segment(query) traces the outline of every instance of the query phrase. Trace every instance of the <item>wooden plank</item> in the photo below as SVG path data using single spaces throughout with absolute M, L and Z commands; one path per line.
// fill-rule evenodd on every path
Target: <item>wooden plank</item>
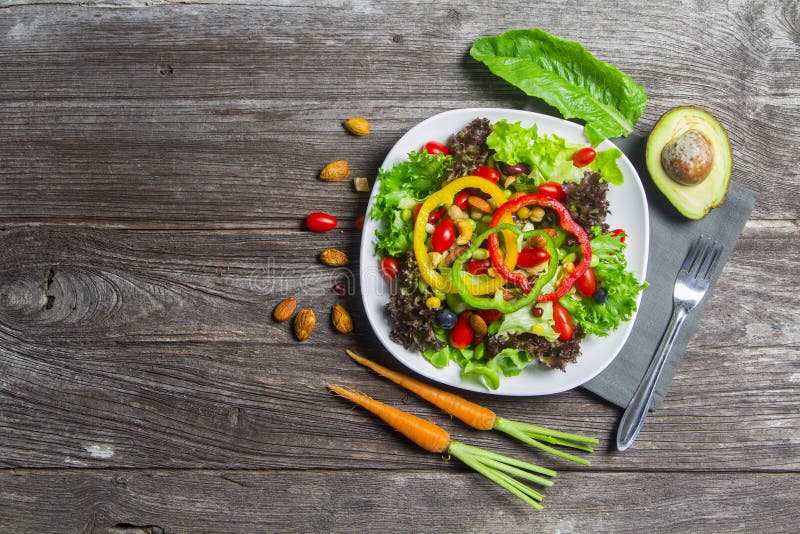
M 375 345 L 347 340 L 306 344 L 301 351 L 284 345 L 206 343 L 116 344 L 103 348 L 31 350 L 6 336 L 0 356 L 6 370 L 0 381 L 0 428 L 4 429 L 0 452 L 0 467 L 142 467 L 221 468 L 356 467 L 366 459 L 375 462 L 375 469 L 406 469 L 416 465 L 434 465 L 436 458 L 424 454 L 368 414 L 328 394 L 326 383 L 343 383 L 441 424 L 463 439 L 510 454 L 521 454 L 521 446 L 497 434 L 471 431 L 404 392 L 351 363 L 342 352 L 348 345 L 396 367 Z M 663 408 L 651 415 L 633 450 L 625 455 L 609 454 L 620 411 L 579 390 L 553 397 L 518 399 L 466 394 L 506 417 L 599 437 L 603 441 L 592 458 L 594 469 L 705 470 L 799 470 L 800 460 L 794 452 L 800 424 L 800 395 L 795 385 L 798 350 L 749 350 L 747 367 L 719 366 L 717 349 L 693 349 Z M 543 464 L 559 467 L 569 463 L 532 452 Z
M 344 301 L 355 315 L 360 334 L 370 333 L 362 308 L 358 281 L 360 236 L 351 223 L 324 235 L 296 229 L 247 231 L 140 231 L 55 225 L 10 225 L 0 230 L 0 322 L 13 335 L 46 349 L 57 341 L 58 347 L 87 343 L 202 340 L 273 343 L 289 341 L 274 336 L 287 330 L 271 321 L 272 308 L 285 296 L 298 296 L 301 306 L 313 306 L 321 316 L 319 332 L 326 336 L 319 341 L 330 342 L 326 313 L 340 299 L 331 289 L 336 282 L 345 282 L 353 293 Z M 800 341 L 800 309 L 782 305 L 795 274 L 785 267 L 800 255 L 796 223 L 754 223 L 747 227 L 731 256 L 699 326 L 695 343 L 702 346 L 735 347 L 796 346 Z M 319 251 L 332 246 L 346 252 L 352 261 L 348 267 L 333 269 L 318 262 Z M 770 283 L 749 283 L 755 276 Z
M 433 113 L 455 107 L 482 106 L 537 107 L 515 89 L 492 77 L 484 67 L 462 56 L 477 35 L 491 32 L 465 13 L 436 7 L 422 26 L 406 17 L 392 18 L 383 11 L 340 17 L 340 30 L 331 35 L 329 11 L 339 8 L 325 3 L 294 24 L 278 24 L 298 15 L 286 8 L 173 6 L 136 10 L 81 9 L 72 7 L 13 7 L 0 23 L 0 55 L 5 75 L 0 85 L 0 122 L 5 126 L 0 135 L 0 214 L 9 220 L 101 220 L 130 225 L 158 222 L 164 225 L 266 227 L 293 224 L 297 215 L 319 207 L 347 217 L 363 209 L 365 197 L 326 186 L 322 196 L 316 174 L 329 159 L 348 158 L 357 174 L 373 177 L 388 148 L 407 128 Z M 675 105 L 690 103 L 708 107 L 728 126 L 735 150 L 736 181 L 763 192 L 755 217 L 798 219 L 797 204 L 791 200 L 800 184 L 790 140 L 800 136 L 800 125 L 792 119 L 798 109 L 798 90 L 794 80 L 799 56 L 776 5 L 767 19 L 747 5 L 731 16 L 721 5 L 716 16 L 735 22 L 734 29 L 715 25 L 698 34 L 692 22 L 653 38 L 663 24 L 673 28 L 673 9 L 649 12 L 651 25 L 638 20 L 629 37 L 638 47 L 625 50 L 601 36 L 607 29 L 587 27 L 566 16 L 550 31 L 585 41 L 601 58 L 613 60 L 647 87 L 652 101 L 638 128 L 646 134 L 663 111 Z M 344 135 L 339 122 L 354 112 L 373 118 L 376 133 L 363 140 Z M 415 3 L 396 3 L 388 9 L 413 13 Z M 662 69 L 643 64 L 640 57 L 660 57 Z M 707 73 L 710 68 L 718 75 L 711 86 Z M 419 59 L 426 50 L 431 57 L 422 65 Z M 763 181 L 764 173 L 783 179 Z M 690 53 L 697 61 L 685 62 Z
M 792 532 L 800 520 L 797 474 L 679 473 L 602 473 L 566 472 L 557 477 L 554 486 L 545 490 L 544 512 L 532 510 L 508 493 L 462 467 L 439 461 L 437 465 L 425 470 L 389 472 L 366 469 L 355 471 L 232 471 L 50 470 L 37 472 L 35 477 L 24 471 L 0 471 L 0 494 L 7 505 L 0 508 L 0 519 L 9 531 L 64 532 L 105 532 L 117 534 L 138 526 L 137 534 L 145 532 L 354 532 L 437 531 L 488 532 L 534 531 L 617 532 L 687 531 L 698 532 Z

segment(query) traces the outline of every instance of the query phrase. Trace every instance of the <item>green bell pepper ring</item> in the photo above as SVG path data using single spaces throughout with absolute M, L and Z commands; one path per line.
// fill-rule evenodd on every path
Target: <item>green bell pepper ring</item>
M 500 224 L 485 231 L 473 240 L 473 245 L 458 257 L 451 267 L 451 280 L 463 301 L 469 306 L 479 309 L 495 309 L 504 314 L 512 313 L 533 304 L 544 286 L 555 277 L 558 265 L 558 257 L 556 245 L 552 237 L 546 232 L 542 230 L 533 230 L 524 232 L 513 224 Z M 514 301 L 505 301 L 502 288 L 497 290 L 492 298 L 482 297 L 471 294 L 463 277 L 463 268 L 465 263 L 489 236 L 505 230 L 512 232 L 523 239 L 528 239 L 537 235 L 542 236 L 545 241 L 545 249 L 550 254 L 547 269 L 538 276 L 529 293 Z

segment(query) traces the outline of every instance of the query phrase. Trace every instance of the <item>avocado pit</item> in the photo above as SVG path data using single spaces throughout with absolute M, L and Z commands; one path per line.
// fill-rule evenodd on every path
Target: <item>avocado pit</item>
M 692 185 L 699 184 L 708 177 L 713 166 L 714 151 L 711 141 L 701 131 L 691 128 L 665 145 L 661 153 L 661 164 L 667 175 L 674 181 L 684 185 Z

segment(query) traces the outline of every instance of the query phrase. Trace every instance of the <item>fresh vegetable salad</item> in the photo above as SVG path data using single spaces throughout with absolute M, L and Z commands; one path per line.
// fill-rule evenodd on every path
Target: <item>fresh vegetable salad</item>
M 498 389 L 502 376 L 517 376 L 527 365 L 538 364 L 562 370 L 580 356 L 580 342 L 586 335 L 605 336 L 634 315 L 638 293 L 646 286 L 625 268 L 625 229 L 610 229 L 605 221 L 609 208 L 606 197 L 609 185 L 622 184 L 623 176 L 616 159 L 622 155 L 617 149 L 595 151 L 592 147 L 571 143 L 556 135 L 540 133 L 535 126 L 479 118 L 451 136 L 446 144 L 430 141 L 395 167 L 379 171 L 380 189 L 370 216 L 380 222 L 376 235 L 376 253 L 393 291 L 385 310 L 392 328 L 390 338 L 408 349 L 420 352 L 433 366 L 444 367 L 455 361 L 465 377 L 475 377 L 492 389 Z

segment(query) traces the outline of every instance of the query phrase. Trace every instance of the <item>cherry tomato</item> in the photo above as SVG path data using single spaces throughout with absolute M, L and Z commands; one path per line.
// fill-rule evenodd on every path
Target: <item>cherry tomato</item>
M 563 189 L 562 185 L 556 182 L 549 182 L 541 184 L 538 188 L 538 191 L 540 195 L 550 198 L 559 202 L 563 202 L 566 198 L 566 194 Z
M 447 217 L 437 225 L 431 237 L 431 247 L 436 252 L 442 253 L 449 249 L 455 240 L 456 230 L 453 222 L 450 217 Z
M 486 179 L 493 183 L 497 184 L 500 178 L 500 174 L 498 170 L 492 167 L 482 165 L 475 171 L 475 175 Z
M 498 310 L 492 309 L 482 309 L 475 312 L 482 318 L 487 325 L 492 323 L 496 321 L 502 317 L 502 313 Z
M 468 199 L 470 195 L 467 191 L 462 191 L 456 195 L 454 200 L 454 204 L 458 207 L 463 210 L 467 210 L 469 208 Z
M 364 224 L 365 220 L 365 216 L 363 215 L 358 217 L 355 221 L 355 227 L 359 230 L 363 229 Z
M 458 320 L 450 333 L 450 342 L 451 346 L 461 349 L 468 347 L 472 342 L 474 338 L 474 331 L 470 323 L 470 317 L 473 313 L 468 311 L 460 314 Z
M 433 210 L 432 210 L 428 217 L 428 222 L 432 224 L 436 224 L 445 215 L 446 211 L 445 206 L 441 206 Z
M 306 225 L 309 230 L 315 232 L 326 232 L 334 229 L 337 225 L 337 219 L 330 215 L 322 212 L 313 212 L 306 217 Z
M 382 259 L 380 263 L 380 268 L 384 276 L 390 281 L 394 279 L 402 268 L 398 260 L 392 257 L 388 256 Z
M 488 270 L 491 265 L 490 260 L 474 260 L 474 259 L 467 262 L 466 267 L 468 272 L 473 275 L 478 275 L 485 274 Z
M 592 298 L 597 287 L 596 275 L 593 269 L 590 267 L 585 272 L 575 283 L 575 286 L 581 294 L 587 297 Z
M 559 335 L 559 340 L 566 341 L 572 338 L 574 333 L 574 328 L 570 314 L 564 307 L 557 302 L 553 302 L 553 317 L 555 322 L 554 329 Z
M 594 160 L 596 156 L 596 152 L 593 148 L 589 147 L 584 147 L 575 152 L 572 157 L 573 163 L 576 167 L 583 167 L 590 164 Z
M 449 155 L 450 151 L 448 147 L 444 144 L 439 142 L 434 141 L 430 141 L 424 145 L 424 150 L 428 153 L 434 155 Z
M 612 235 L 616 237 L 617 236 L 622 236 L 619 238 L 621 243 L 625 243 L 626 237 L 624 230 L 620 229 L 616 229 L 611 231 Z
M 550 260 L 550 254 L 546 249 L 540 248 L 524 248 L 519 253 L 517 260 L 517 266 L 524 268 L 530 268 Z

